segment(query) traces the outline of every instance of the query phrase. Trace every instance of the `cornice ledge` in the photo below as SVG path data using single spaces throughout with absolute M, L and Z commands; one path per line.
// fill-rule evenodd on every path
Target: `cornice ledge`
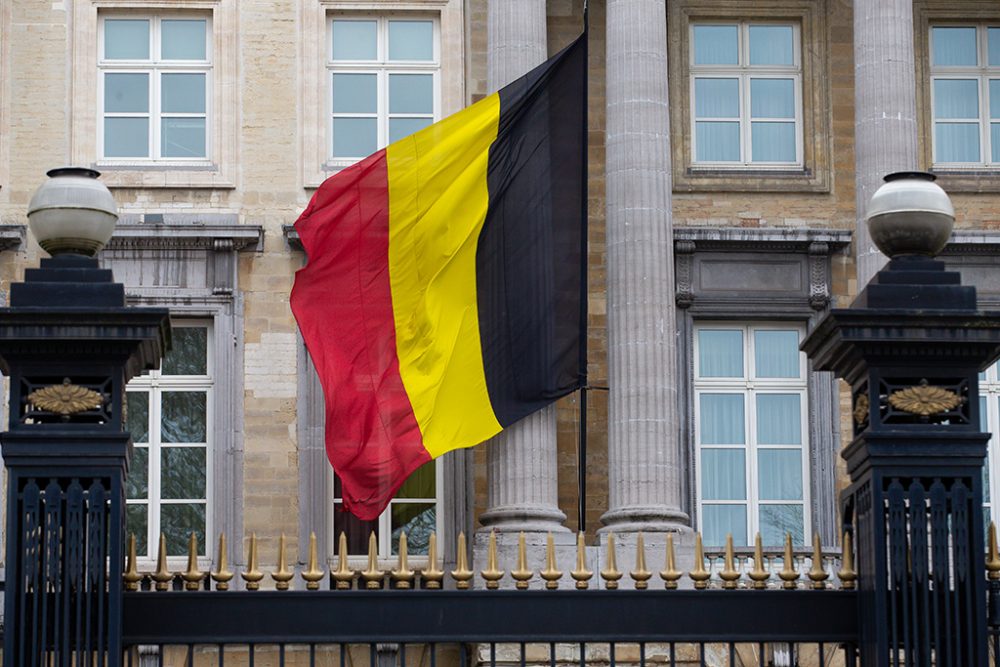
M 292 224 L 284 224 L 282 228 L 285 239 L 288 245 L 292 250 L 303 251 L 304 249 L 302 245 L 301 239 L 297 231 Z
M 782 251 L 807 253 L 816 251 L 816 244 L 826 244 L 829 253 L 834 253 L 850 245 L 852 233 L 848 230 L 796 228 L 692 227 L 676 227 L 673 232 L 675 248 L 682 246 L 687 251 L 761 252 L 778 250 Z
M 264 228 L 258 225 L 232 224 L 119 224 L 107 246 L 107 250 L 136 249 L 146 249 L 165 250 L 169 249 L 235 251 L 263 251 Z
M 947 245 L 940 255 L 944 257 L 959 255 L 1000 255 L 1000 230 L 994 231 L 974 231 L 956 230 L 953 234 Z

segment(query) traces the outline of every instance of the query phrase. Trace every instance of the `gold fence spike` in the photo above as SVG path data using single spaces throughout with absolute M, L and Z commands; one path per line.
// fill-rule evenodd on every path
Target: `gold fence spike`
M 699 531 L 695 536 L 694 568 L 690 571 L 688 576 L 693 580 L 695 589 L 702 590 L 707 588 L 711 573 L 704 568 L 704 554 L 701 534 Z
M 487 562 L 487 568 L 479 573 L 485 581 L 487 589 L 494 590 L 498 588 L 500 579 L 504 576 L 504 571 L 498 568 L 496 538 L 495 531 L 491 530 L 488 541 Z
M 201 581 L 205 578 L 206 574 L 198 569 L 197 565 L 198 547 L 197 537 L 195 532 L 191 532 L 189 539 L 187 569 L 181 575 L 185 583 L 185 590 L 194 591 L 200 587 Z
M 576 588 L 583 591 L 589 587 L 589 581 L 593 576 L 593 572 L 587 569 L 585 542 L 584 533 L 579 531 L 577 537 L 576 569 L 570 572 L 571 576 L 576 582 Z
M 368 564 L 367 569 L 361 572 L 361 577 L 366 583 L 366 589 L 380 589 L 383 581 L 384 573 L 378 567 L 377 539 L 373 530 L 369 537 Z
M 608 590 L 614 590 L 618 588 L 618 581 L 623 576 L 622 572 L 617 569 L 615 541 L 614 533 L 609 532 L 608 535 L 606 551 L 606 567 L 600 571 L 600 576 L 605 582 L 605 588 Z
M 349 566 L 349 559 L 346 534 L 342 531 L 339 537 L 338 544 L 338 568 L 330 573 L 335 582 L 335 589 L 342 590 L 350 589 L 356 573 Z
M 246 583 L 246 589 L 252 591 L 258 590 L 260 581 L 264 578 L 264 573 L 258 569 L 258 552 L 256 534 L 252 533 L 250 538 L 248 562 L 246 570 L 240 574 Z
M 286 549 L 286 535 L 282 532 L 279 539 L 278 570 L 271 572 L 270 576 L 275 582 L 275 589 L 282 591 L 289 590 L 289 585 L 294 576 L 294 571 L 287 568 Z
M 540 576 L 546 581 L 546 589 L 558 589 L 559 581 L 563 575 L 563 572 L 557 569 L 557 563 L 553 536 L 550 531 L 547 536 L 546 555 L 546 568 L 540 572 Z
M 397 568 L 391 572 L 391 577 L 397 589 L 410 589 L 415 576 L 414 571 L 409 568 L 408 559 L 408 545 L 405 531 L 401 531 L 399 540 Z
M 769 571 L 763 567 L 763 562 L 764 558 L 763 554 L 761 534 L 758 532 L 755 537 L 754 562 L 753 568 L 748 574 L 749 578 L 753 581 L 753 589 L 762 590 L 766 588 L 767 582 L 771 575 Z
M 989 526 L 988 541 L 989 546 L 988 553 L 985 565 L 990 580 L 996 580 L 1000 579 L 1000 549 L 998 549 L 997 537 L 995 524 L 991 521 Z
M 854 568 L 853 559 L 852 541 L 850 532 L 845 531 L 843 535 L 842 550 L 842 565 L 837 575 L 841 583 L 841 588 L 845 590 L 850 590 L 855 588 L 855 584 L 858 577 L 857 573 Z
M 786 536 L 784 551 L 784 563 L 783 568 L 778 575 L 784 581 L 783 588 L 789 590 L 793 590 L 797 588 L 797 582 L 800 576 L 798 571 L 795 566 L 795 562 L 792 547 L 791 535 L 789 531 Z
M 533 577 L 533 570 L 529 569 L 527 565 L 527 557 L 525 539 L 525 535 L 523 531 L 518 535 L 518 553 L 517 568 L 511 571 L 511 577 L 515 580 L 517 589 L 524 590 L 528 588 L 530 579 Z
M 156 570 L 152 573 L 151 577 L 155 583 L 155 589 L 158 591 L 167 591 L 173 578 L 173 574 L 167 569 L 167 565 L 165 541 L 165 535 L 161 532 L 159 539 L 157 562 Z
M 451 572 L 452 577 L 456 583 L 456 588 L 462 590 L 469 589 L 471 580 L 475 574 L 468 568 L 468 559 L 465 534 L 460 532 L 457 540 L 456 569 Z
M 666 589 L 672 590 L 678 588 L 678 580 L 682 577 L 683 573 L 676 569 L 673 534 L 667 534 L 665 565 L 664 569 L 659 573 L 661 578 L 664 580 Z
M 218 565 L 216 571 L 211 572 L 210 576 L 216 583 L 215 589 L 218 591 L 225 591 L 229 589 L 229 582 L 235 574 L 227 568 L 227 547 L 226 538 L 224 533 L 220 533 L 218 552 Z
M 137 572 L 136 535 L 130 532 L 128 541 L 127 558 L 127 566 L 126 571 L 123 575 L 123 579 L 126 591 L 137 591 L 143 576 Z
M 437 543 L 436 533 L 432 531 L 429 536 L 428 557 L 428 566 L 421 574 L 422 581 L 427 589 L 441 589 L 444 573 L 438 566 Z
M 307 590 L 318 590 L 320 581 L 324 578 L 324 571 L 318 567 L 318 552 L 315 532 L 311 532 L 309 543 L 309 555 L 307 569 L 301 572 L 301 577 L 306 583 Z
M 822 590 L 826 588 L 826 580 L 830 577 L 823 564 L 821 541 L 819 534 L 814 532 L 812 566 L 807 574 L 812 583 L 812 588 L 818 590 Z
M 648 581 L 653 574 L 647 569 L 644 549 L 644 538 L 643 534 L 640 530 L 637 535 L 636 544 L 636 552 L 635 569 L 629 573 L 635 584 L 635 589 L 640 590 L 645 590 L 648 586 Z
M 719 573 L 719 577 L 723 582 L 723 588 L 729 590 L 733 590 L 737 588 L 738 581 L 740 578 L 740 572 L 735 569 L 734 562 L 734 551 L 732 534 L 728 532 L 727 536 L 724 557 L 724 564 L 723 568 Z

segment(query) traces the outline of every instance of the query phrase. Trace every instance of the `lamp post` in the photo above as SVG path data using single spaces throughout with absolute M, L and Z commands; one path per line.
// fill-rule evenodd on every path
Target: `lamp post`
M 870 202 L 868 221 L 872 239 L 891 262 L 867 284 L 850 308 L 831 310 L 801 345 L 817 369 L 833 371 L 851 386 L 853 439 L 843 451 L 852 485 L 842 493 L 842 515 L 846 531 L 855 535 L 859 576 L 860 657 L 863 667 L 898 665 L 949 667 L 986 664 L 985 578 L 982 471 L 989 434 L 980 431 L 978 373 L 1000 355 L 1000 313 L 978 311 L 975 287 L 961 285 L 961 276 L 933 258 L 947 243 L 955 217 L 949 198 L 928 173 L 892 173 Z
M 4 665 L 68 664 L 71 658 L 113 666 L 121 665 L 121 601 L 124 517 L 124 482 L 132 451 L 131 437 L 124 429 L 124 393 L 127 380 L 144 370 L 156 368 L 169 342 L 169 318 L 166 309 L 126 307 L 124 286 L 114 283 L 111 271 L 100 268 L 94 256 L 110 238 L 118 215 L 112 196 L 93 169 L 64 168 L 52 170 L 29 204 L 29 227 L 41 246 L 53 256 L 25 272 L 25 281 L 11 286 L 11 306 L 0 309 L 0 368 L 10 381 L 8 430 L 0 435 L 0 443 L 7 472 L 7 524 Z

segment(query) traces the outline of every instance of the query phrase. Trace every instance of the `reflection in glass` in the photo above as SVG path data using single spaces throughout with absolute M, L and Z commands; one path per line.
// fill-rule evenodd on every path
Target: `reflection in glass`
M 161 396 L 161 433 L 162 441 L 166 443 L 202 443 L 206 441 L 207 394 L 203 391 L 164 391 Z
M 171 504 L 163 503 L 161 507 L 161 530 L 164 534 L 166 539 L 166 550 L 168 556 L 181 556 L 187 554 L 189 537 L 193 531 L 197 536 L 199 548 L 199 555 L 205 555 L 205 503 L 191 503 Z
M 135 447 L 133 451 L 133 457 L 126 481 L 126 497 L 130 499 L 145 499 L 148 495 L 148 482 L 149 450 L 147 447 Z
M 161 452 L 161 497 L 167 499 L 202 499 L 206 497 L 206 482 L 207 468 L 205 447 L 162 447 Z
M 148 531 L 148 506 L 145 504 L 126 504 L 126 535 L 131 534 L 135 534 L 137 547 L 137 555 L 141 557 L 148 555 L 147 545 Z
M 148 442 L 149 412 L 149 394 L 146 392 L 130 392 L 126 393 L 127 403 L 126 409 L 127 417 L 127 422 L 126 427 L 130 432 L 134 443 L 143 443 Z
M 436 495 L 436 465 L 434 461 L 429 461 L 420 467 L 410 475 L 396 494 L 394 498 L 410 498 L 433 499 Z
M 430 533 L 436 530 L 436 509 L 434 504 L 426 503 L 392 503 L 390 507 L 392 531 L 391 536 L 391 554 L 398 554 L 398 545 L 400 533 L 405 531 L 407 535 L 408 553 L 415 555 L 427 555 Z
M 172 341 L 172 348 L 166 355 L 162 363 L 161 369 L 162 375 L 207 375 L 207 327 L 176 327 L 171 329 Z
M 802 546 L 805 542 L 804 538 L 803 505 L 776 505 L 768 504 L 759 506 L 760 524 L 760 529 L 763 545 L 771 547 L 775 547 L 784 545 L 786 534 L 791 533 L 793 544 Z
M 745 505 L 711 505 L 705 504 L 702 510 L 702 524 L 703 542 L 706 547 L 721 547 L 725 545 L 727 534 L 732 533 L 734 545 L 747 546 L 747 511 Z
M 759 475 L 759 499 L 764 500 L 801 500 L 803 496 L 801 451 L 797 449 L 763 449 L 758 451 Z
M 178 157 L 201 158 L 206 157 L 206 122 L 204 118 L 163 118 L 161 127 L 162 133 L 162 140 L 161 153 L 163 157 Z

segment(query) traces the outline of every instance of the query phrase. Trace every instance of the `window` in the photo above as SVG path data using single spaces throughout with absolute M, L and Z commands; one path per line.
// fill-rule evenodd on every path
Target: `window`
M 803 164 L 802 117 L 802 70 L 800 61 L 799 30 L 796 24 L 768 23 L 691 23 L 690 28 L 690 79 L 692 164 L 696 167 L 723 168 L 727 167 L 782 168 L 798 167 Z
M 1000 462 L 1000 443 L 997 436 L 1000 432 L 1000 371 L 996 362 L 979 375 L 980 403 L 980 427 L 982 431 L 993 434 L 989 443 L 987 462 L 983 468 L 983 516 L 987 526 L 991 519 L 1000 525 L 1000 517 L 993 513 L 994 504 L 992 500 L 1000 491 L 1000 472 L 996 469 Z
M 206 324 L 173 322 L 172 348 L 165 357 L 160 370 L 134 378 L 127 387 L 127 423 L 135 445 L 132 465 L 127 481 L 127 531 L 136 533 L 139 558 L 156 558 L 159 533 L 165 534 L 168 557 L 186 555 L 190 531 L 196 532 L 201 556 L 209 552 L 205 535 L 211 535 L 211 522 L 208 510 L 211 494 L 208 481 L 211 477 L 210 466 L 212 391 L 213 383 L 210 353 L 211 328 Z
M 781 545 L 789 532 L 795 544 L 803 545 L 810 532 L 808 467 L 807 368 L 805 356 L 797 349 L 805 331 L 797 325 L 764 325 L 700 324 L 695 326 L 694 375 L 695 440 L 697 451 L 697 503 L 701 529 L 706 545 L 723 546 L 728 532 L 738 546 L 749 546 L 759 531 L 766 545 Z
M 330 131 L 328 154 L 331 164 L 345 166 L 433 123 L 438 117 L 438 75 L 440 58 L 438 52 L 437 21 L 431 18 L 357 17 L 333 16 L 329 22 L 328 60 Z
M 211 28 L 209 18 L 186 16 L 103 16 L 100 22 L 99 60 L 100 114 L 98 145 L 101 158 L 108 162 L 160 161 L 164 162 L 207 161 L 209 156 L 210 78 L 212 70 L 210 38 Z
M 991 167 L 1000 164 L 1000 27 L 949 25 L 930 27 L 931 103 L 933 123 L 932 144 L 933 162 L 936 167 Z

